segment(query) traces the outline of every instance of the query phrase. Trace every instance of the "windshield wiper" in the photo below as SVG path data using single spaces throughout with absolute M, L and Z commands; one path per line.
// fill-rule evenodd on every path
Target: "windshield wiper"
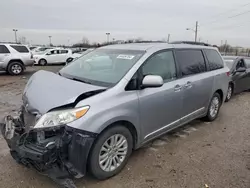
M 75 78 L 72 78 L 72 80 L 77 81 L 88 84 L 92 84 L 90 82 L 79 79 Z

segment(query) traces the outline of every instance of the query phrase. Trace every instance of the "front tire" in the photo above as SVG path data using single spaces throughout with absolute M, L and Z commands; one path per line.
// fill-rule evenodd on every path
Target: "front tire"
M 208 109 L 207 114 L 204 118 L 205 121 L 207 121 L 211 122 L 215 120 L 218 116 L 221 105 L 221 102 L 222 100 L 219 94 L 217 93 L 215 93 L 212 98 L 209 105 Z
M 230 84 L 229 83 L 228 90 L 225 102 L 227 102 L 232 98 L 233 92 L 233 86 L 234 85 Z
M 131 133 L 125 126 L 116 125 L 108 129 L 104 132 L 100 134 L 92 148 L 89 157 L 89 169 L 92 175 L 98 179 L 103 180 L 111 177 L 119 173 L 123 169 L 127 162 L 129 157 L 132 154 L 133 140 Z
M 9 64 L 7 70 L 7 72 L 11 75 L 19 75 L 23 73 L 24 69 L 24 67 L 22 63 L 18 62 L 12 62 L 10 63 Z

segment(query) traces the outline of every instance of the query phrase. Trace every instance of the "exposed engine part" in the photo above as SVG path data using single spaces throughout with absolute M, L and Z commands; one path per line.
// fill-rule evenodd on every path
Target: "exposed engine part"
M 39 131 L 41 132 L 37 132 L 37 139 L 38 143 L 42 143 L 40 142 L 42 141 L 45 139 L 45 135 L 44 131 Z
M 86 171 L 86 166 L 90 149 L 97 135 L 97 134 L 68 127 L 67 125 L 51 129 L 38 130 L 34 129 L 27 129 L 22 119 L 22 114 L 17 119 L 10 116 L 5 117 L 5 123 L 1 125 L 1 131 L 11 150 L 10 152 L 12 156 L 17 162 L 29 167 L 33 167 L 41 173 L 49 177 L 57 183 L 66 188 L 76 188 L 71 178 L 79 178 L 83 177 Z

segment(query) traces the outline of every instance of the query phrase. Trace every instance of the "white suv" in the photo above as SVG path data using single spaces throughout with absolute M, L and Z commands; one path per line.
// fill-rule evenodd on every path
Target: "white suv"
M 7 72 L 12 75 L 17 75 L 21 74 L 24 70 L 26 66 L 31 66 L 35 63 L 34 62 L 33 56 L 28 47 L 24 45 L 14 44 L 0 44 L 0 70 L 6 71 Z

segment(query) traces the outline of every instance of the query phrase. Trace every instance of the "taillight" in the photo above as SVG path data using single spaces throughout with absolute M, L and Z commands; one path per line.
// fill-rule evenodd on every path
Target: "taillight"
M 228 75 L 226 76 L 230 76 L 230 72 L 225 73 Z

